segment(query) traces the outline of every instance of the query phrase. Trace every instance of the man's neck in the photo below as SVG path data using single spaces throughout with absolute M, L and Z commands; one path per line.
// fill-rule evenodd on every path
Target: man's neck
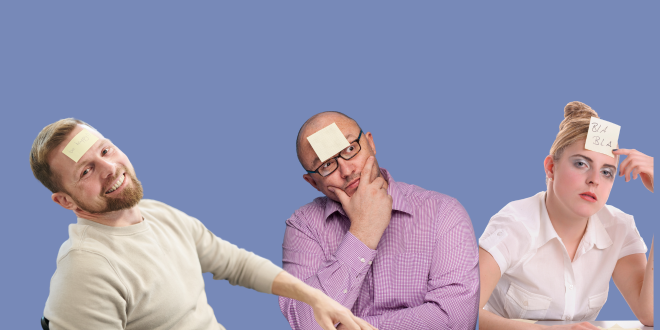
M 103 225 L 114 227 L 124 227 L 136 224 L 142 222 L 143 218 L 137 205 L 134 207 L 117 211 L 105 213 L 100 213 L 96 214 L 87 212 L 80 209 L 74 210 L 74 213 L 79 217 L 88 220 L 96 222 Z

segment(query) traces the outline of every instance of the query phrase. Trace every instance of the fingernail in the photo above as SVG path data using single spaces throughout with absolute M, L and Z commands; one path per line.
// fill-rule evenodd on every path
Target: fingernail
M 619 150 L 617 149 L 612 149 L 612 152 Z

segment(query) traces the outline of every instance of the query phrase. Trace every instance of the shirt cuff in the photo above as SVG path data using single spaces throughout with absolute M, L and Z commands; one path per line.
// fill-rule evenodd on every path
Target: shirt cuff
M 500 269 L 500 276 L 502 276 L 509 266 L 507 261 L 503 254 L 501 253 L 497 247 L 492 247 L 489 249 L 485 249 L 482 244 L 480 246 L 486 250 L 492 256 L 498 265 Z
M 640 236 L 637 240 L 632 243 L 621 249 L 618 259 L 620 259 L 626 256 L 633 254 L 641 253 L 645 254 L 649 250 L 648 249 L 645 243 L 641 237 Z
M 373 250 L 368 247 L 351 233 L 347 232 L 335 253 L 335 257 L 345 265 L 349 267 L 357 274 L 368 271 L 376 255 L 376 250 Z
M 283 269 L 275 265 L 265 258 L 263 263 L 255 272 L 257 275 L 254 286 L 254 290 L 258 291 L 263 293 L 272 294 L 272 285 L 276 276 L 283 271 Z

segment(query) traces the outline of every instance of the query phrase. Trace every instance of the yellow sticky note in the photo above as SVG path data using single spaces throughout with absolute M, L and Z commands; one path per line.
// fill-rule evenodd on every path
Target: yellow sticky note
M 67 145 L 62 152 L 67 156 L 75 162 L 77 162 L 98 139 L 99 138 L 94 135 L 87 129 L 84 129 L 76 135 Z
M 590 121 L 589 128 L 585 145 L 585 149 L 602 153 L 607 155 L 613 157 L 612 150 L 618 148 L 618 141 L 620 130 L 620 126 L 598 118 L 592 117 Z
M 536 323 L 537 321 L 538 320 L 534 320 L 520 319 L 513 319 L 511 320 L 519 321 L 527 323 Z
M 308 137 L 307 138 L 318 157 L 322 162 L 325 161 L 342 150 L 351 145 L 335 123 L 333 123 L 313 134 Z

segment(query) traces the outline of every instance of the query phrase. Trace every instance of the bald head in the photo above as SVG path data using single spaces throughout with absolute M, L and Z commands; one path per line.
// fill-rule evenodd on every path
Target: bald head
M 301 127 L 298 133 L 296 141 L 296 151 L 298 159 L 305 170 L 311 168 L 316 157 L 306 157 L 312 149 L 306 138 L 311 135 L 334 122 L 343 130 L 342 128 L 356 127 L 358 132 L 362 129 L 355 120 L 348 116 L 340 112 L 334 111 L 328 111 L 319 113 L 309 118 Z

